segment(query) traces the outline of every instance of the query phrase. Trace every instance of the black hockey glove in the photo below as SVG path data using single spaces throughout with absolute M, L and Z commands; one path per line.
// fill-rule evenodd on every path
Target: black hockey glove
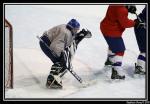
M 146 24 L 145 23 L 140 21 L 137 19 L 133 20 L 135 21 L 135 26 L 133 27 L 138 28 L 146 28 Z
M 78 33 L 76 34 L 75 41 L 77 45 L 78 45 L 81 40 L 85 38 L 91 38 L 92 35 L 90 31 L 88 30 L 83 29 Z
M 87 28 L 87 30 L 83 29 L 80 31 L 80 35 L 83 35 L 85 39 L 86 38 L 91 38 L 92 34 L 91 33 Z
M 137 10 L 136 6 L 134 5 L 127 5 L 126 8 L 127 8 L 129 13 L 135 14 Z

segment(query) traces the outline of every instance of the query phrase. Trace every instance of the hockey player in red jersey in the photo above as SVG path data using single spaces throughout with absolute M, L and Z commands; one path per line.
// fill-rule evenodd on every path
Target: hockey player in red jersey
M 138 25 L 139 22 L 135 22 L 134 20 L 130 20 L 128 17 L 128 13 L 135 13 L 136 11 L 136 6 L 134 5 L 109 5 L 105 18 L 101 21 L 100 25 L 100 29 L 107 43 L 109 48 L 108 49 L 108 55 L 107 59 L 105 63 L 105 65 L 110 65 L 112 66 L 112 70 L 111 79 L 124 79 L 125 77 L 124 73 L 122 72 L 123 70 L 121 66 L 122 64 L 123 56 L 125 51 L 125 47 L 124 42 L 122 38 L 122 35 L 125 29 L 128 28 L 135 27 L 133 26 Z

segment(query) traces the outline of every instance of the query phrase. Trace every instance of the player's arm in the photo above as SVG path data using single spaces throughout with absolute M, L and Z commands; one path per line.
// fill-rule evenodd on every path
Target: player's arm
M 127 28 L 134 27 L 135 23 L 134 20 L 128 19 L 128 11 L 124 8 L 123 8 L 117 11 L 117 17 L 120 24 L 123 28 Z

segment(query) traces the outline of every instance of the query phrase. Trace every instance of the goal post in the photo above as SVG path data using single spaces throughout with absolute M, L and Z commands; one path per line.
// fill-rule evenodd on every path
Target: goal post
M 4 55 L 5 53 L 4 58 L 5 62 L 4 67 L 5 65 L 4 69 L 5 77 L 5 83 L 4 81 L 5 85 L 5 88 L 13 88 L 13 29 L 11 24 L 6 18 L 4 23 L 5 25 L 4 32 L 5 30 L 4 35 L 4 41 L 5 39 L 4 46 Z

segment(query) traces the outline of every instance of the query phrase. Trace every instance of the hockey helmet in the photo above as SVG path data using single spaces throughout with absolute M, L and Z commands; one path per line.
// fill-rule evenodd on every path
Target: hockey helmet
M 80 28 L 80 24 L 76 19 L 72 19 L 67 23 L 67 27 L 68 26 L 73 29 L 79 29 Z

